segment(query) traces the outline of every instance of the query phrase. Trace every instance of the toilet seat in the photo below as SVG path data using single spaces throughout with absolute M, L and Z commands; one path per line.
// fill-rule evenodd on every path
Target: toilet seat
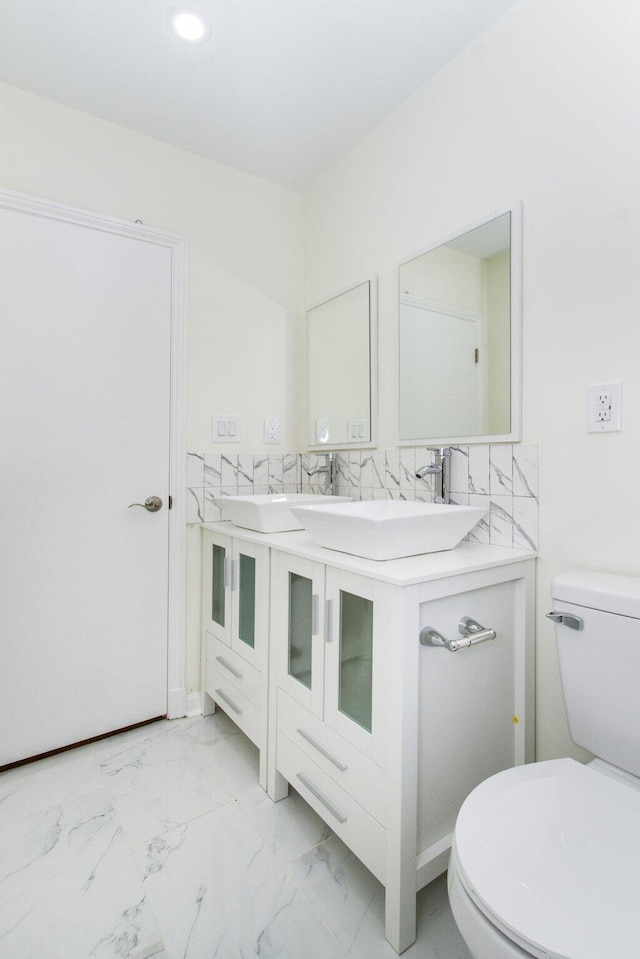
M 601 959 L 604 955 L 636 956 L 640 939 L 640 791 L 568 758 L 521 766 L 499 773 L 478 786 L 462 805 L 456 825 L 452 862 L 463 887 L 484 915 L 510 939 L 533 956 L 554 959 Z

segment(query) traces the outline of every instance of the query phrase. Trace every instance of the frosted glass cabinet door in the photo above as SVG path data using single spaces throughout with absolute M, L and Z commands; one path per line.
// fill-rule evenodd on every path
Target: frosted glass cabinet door
M 304 685 L 310 691 L 313 685 L 312 668 L 312 653 L 314 626 L 314 602 L 317 610 L 317 599 L 314 601 L 312 580 L 297 573 L 289 571 L 288 628 L 287 632 L 288 644 L 288 675 Z
M 374 757 L 382 750 L 384 696 L 380 692 L 384 682 L 384 659 L 385 653 L 382 636 L 380 605 L 374 594 L 375 584 L 367 578 L 328 567 L 326 572 L 327 642 L 325 646 L 325 722 L 369 756 Z
M 278 680 L 280 685 L 295 699 L 321 718 L 323 713 L 324 661 L 324 619 L 323 604 L 324 582 L 324 566 L 279 552 L 277 559 L 277 580 L 274 596 L 277 603 Z
M 208 631 L 228 645 L 231 645 L 231 614 L 229 581 L 231 573 L 232 538 L 203 529 L 202 578 L 203 600 L 202 606 L 203 614 L 203 625 Z
M 239 539 L 216 531 L 203 529 L 203 615 L 205 628 L 249 662 L 258 667 L 266 663 L 267 653 L 269 610 L 269 547 Z
M 211 589 L 211 610 L 210 614 L 212 622 L 224 630 L 226 621 L 226 605 L 225 574 L 227 550 L 219 544 L 214 543 L 210 545 L 211 555 L 211 577 L 210 581 Z
M 372 726 L 373 634 L 373 601 L 343 590 L 339 590 L 339 680 L 338 711 L 370 733 Z
M 231 603 L 233 624 L 231 635 L 231 645 L 235 652 L 254 665 L 260 667 L 266 664 L 268 643 L 269 599 L 269 551 L 268 547 L 234 538 L 231 572 Z
M 256 559 L 241 552 L 238 559 L 239 569 L 238 574 L 239 578 L 238 585 L 238 639 L 247 645 L 250 649 L 255 649 L 256 611 Z

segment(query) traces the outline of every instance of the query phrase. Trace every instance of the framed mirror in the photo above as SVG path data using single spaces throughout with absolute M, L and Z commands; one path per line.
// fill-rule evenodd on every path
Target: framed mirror
M 519 203 L 499 211 L 459 233 L 447 237 L 399 264 L 399 445 L 442 445 L 478 442 L 514 442 L 520 439 L 521 377 L 521 207 Z
M 310 449 L 338 449 L 346 446 L 369 447 L 374 444 L 374 425 L 376 421 L 376 394 L 377 292 L 375 279 L 371 278 L 314 306 L 307 311 L 307 444 Z

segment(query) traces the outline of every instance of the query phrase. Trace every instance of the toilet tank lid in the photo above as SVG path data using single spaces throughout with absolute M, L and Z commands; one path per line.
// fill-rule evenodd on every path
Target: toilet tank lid
M 579 570 L 557 576 L 553 579 L 551 592 L 553 599 L 586 607 L 636 618 L 640 618 L 640 578 L 588 570 Z

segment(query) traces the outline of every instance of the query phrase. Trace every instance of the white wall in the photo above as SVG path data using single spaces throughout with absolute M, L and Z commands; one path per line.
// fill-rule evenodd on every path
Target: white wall
M 147 225 L 186 236 L 189 242 L 188 328 L 187 333 L 188 449 L 211 450 L 210 415 L 217 413 L 242 416 L 242 442 L 232 449 L 262 450 L 264 414 L 281 416 L 281 449 L 299 449 L 303 428 L 300 410 L 303 340 L 300 326 L 302 262 L 302 204 L 299 194 L 60 105 L 0 84 L 0 187 L 129 220 L 141 220 Z M 187 666 L 188 688 L 199 690 L 199 528 L 189 528 Z
M 259 450 L 263 448 L 263 413 L 281 416 L 282 449 L 298 448 L 303 428 L 296 399 L 301 390 L 299 373 L 302 369 L 302 338 L 300 328 L 302 268 L 302 206 L 299 194 L 185 151 L 0 83 L 0 186 L 128 220 L 141 220 L 147 225 L 186 236 L 189 242 L 188 377 L 188 449 L 212 449 L 210 418 L 215 413 L 242 415 L 242 441 L 234 450 Z
M 640 575 L 640 511 L 638 507 L 640 392 L 640 271 L 638 267 L 640 224 L 640 126 L 638 119 L 640 5 L 631 0 L 521 0 L 489 30 L 383 122 L 322 177 L 306 194 L 306 302 L 313 302 L 366 274 L 379 274 L 380 383 L 380 444 L 396 444 L 397 261 L 520 197 L 524 206 L 524 390 L 523 441 L 540 445 L 541 556 L 538 569 L 538 753 L 541 758 L 578 752 L 569 742 L 557 668 L 553 628 L 543 615 L 550 607 L 550 582 L 554 574 L 579 566 Z M 619 379 L 624 383 L 623 432 L 605 435 L 585 433 L 586 386 Z

